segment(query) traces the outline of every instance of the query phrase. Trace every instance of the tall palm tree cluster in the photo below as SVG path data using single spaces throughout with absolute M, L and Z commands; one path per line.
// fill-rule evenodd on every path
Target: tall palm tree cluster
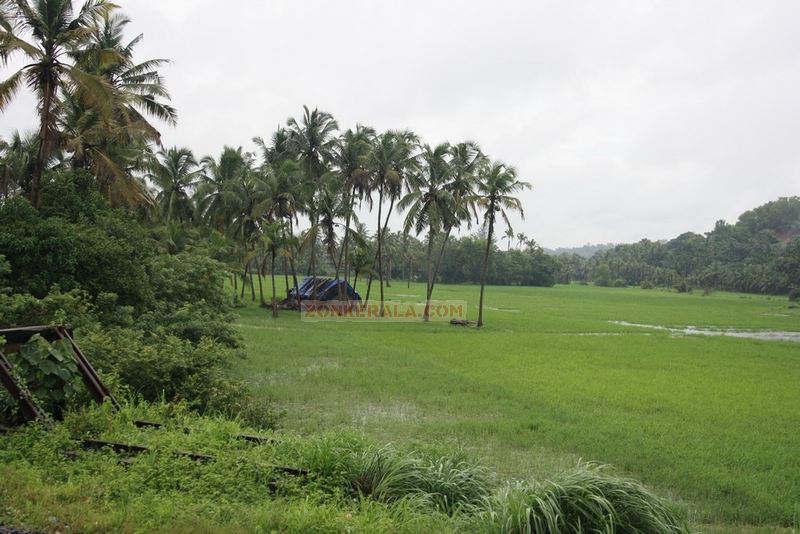
M 448 241 L 454 232 L 480 224 L 485 229 L 486 249 L 483 265 L 479 322 L 482 326 L 482 295 L 498 217 L 508 225 L 508 210 L 522 213 L 522 205 L 514 195 L 530 186 L 519 180 L 514 168 L 488 158 L 475 142 L 425 144 L 413 132 L 402 130 L 379 131 L 360 125 L 342 132 L 332 114 L 305 106 L 299 119 L 291 118 L 267 139 L 255 137 L 255 151 L 226 147 L 219 156 L 197 159 L 189 148 L 164 148 L 150 118 L 174 123 L 177 117 L 158 69 L 167 61 L 158 59 L 136 63 L 132 53 L 142 36 L 126 42 L 123 33 L 129 21 L 107 0 L 89 0 L 75 13 L 70 0 L 0 0 L 0 60 L 6 62 L 14 53 L 26 56 L 27 64 L 0 85 L 0 110 L 6 107 L 23 83 L 37 94 L 40 125 L 37 133 L 28 137 L 17 135 L 0 146 L 0 195 L 25 194 L 35 206 L 45 171 L 57 168 L 84 169 L 96 178 L 97 186 L 112 205 L 132 208 L 160 229 L 168 253 L 181 250 L 196 234 L 241 274 L 241 297 L 248 279 L 255 299 L 254 277 L 264 305 L 262 278 L 269 270 L 272 284 L 271 313 L 278 314 L 276 272 L 282 271 L 286 290 L 298 287 L 299 257 L 307 257 L 307 273 L 315 278 L 322 268 L 339 279 L 356 284 L 359 276 L 367 277 L 366 306 L 376 279 L 383 316 L 386 265 L 393 261 L 386 248 L 392 216 L 403 218 L 404 235 L 425 236 L 426 302 L 424 318 L 427 322 L 435 283 Z M 358 216 L 367 210 L 377 215 L 372 239 Z M 342 283 L 340 300 L 348 299 Z
M 148 119 L 156 118 L 174 124 L 178 116 L 169 103 L 169 96 L 158 70 L 167 61 L 159 58 L 136 63 L 132 55 L 143 35 L 126 42 L 123 32 L 130 21 L 117 12 L 117 6 L 105 0 L 88 0 L 76 13 L 70 0 L 0 0 L 0 64 L 6 67 L 10 59 L 21 55 L 25 65 L 0 83 L 0 111 L 4 110 L 24 85 L 36 94 L 39 125 L 37 133 L 27 137 L 18 134 L 4 147 L 2 191 L 6 195 L 20 189 L 36 206 L 44 173 L 53 168 L 85 169 L 96 177 L 98 187 L 114 205 L 133 207 L 149 199 L 141 175 L 150 146 L 160 142 L 160 134 Z

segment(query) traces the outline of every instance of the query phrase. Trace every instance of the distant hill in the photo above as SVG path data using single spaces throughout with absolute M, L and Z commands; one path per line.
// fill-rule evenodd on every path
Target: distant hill
M 600 252 L 612 249 L 617 245 L 612 243 L 600 244 L 595 244 L 587 243 L 586 245 L 579 247 L 575 247 L 569 248 L 561 247 L 553 249 L 544 249 L 546 253 L 553 255 L 561 255 L 563 254 L 568 255 L 575 254 L 584 258 L 589 258 Z
M 718 289 L 771 294 L 786 294 L 793 290 L 800 295 L 800 197 L 795 196 L 778 199 L 742 213 L 734 225 L 719 219 L 712 230 L 704 233 L 686 232 L 670 240 L 658 241 L 643 239 L 639 242 L 614 246 L 604 245 L 587 246 L 573 249 L 556 249 L 555 254 L 561 254 L 562 269 L 558 276 L 560 281 L 591 281 L 598 285 L 630 285 L 674 287 L 688 292 L 692 287 L 708 290 Z

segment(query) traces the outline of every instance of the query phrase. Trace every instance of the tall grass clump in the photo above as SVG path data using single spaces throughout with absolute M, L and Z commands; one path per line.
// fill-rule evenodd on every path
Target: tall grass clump
M 555 480 L 538 483 L 519 483 L 503 487 L 487 500 L 485 508 L 480 514 L 486 533 L 552 534 L 571 533 L 582 534 L 610 534 L 614 533 L 637 534 L 683 534 L 688 532 L 685 520 L 672 511 L 658 498 L 637 482 L 609 475 L 607 467 L 591 464 L 580 464 L 576 469 Z
M 489 490 L 485 469 L 471 465 L 461 454 L 430 459 L 421 458 L 411 453 L 402 453 L 390 446 L 379 448 L 370 447 L 354 453 L 354 460 L 349 478 L 349 489 L 355 493 L 387 502 L 391 502 L 407 498 L 414 498 L 439 511 L 452 515 L 465 506 L 474 506 L 481 502 Z
M 413 451 L 401 451 L 390 445 L 379 447 L 360 436 L 346 433 L 311 439 L 309 444 L 302 445 L 298 460 L 314 474 L 317 484 L 329 491 L 341 491 L 353 497 L 364 497 L 387 503 L 412 502 L 417 506 L 453 515 L 465 507 L 472 509 L 482 503 L 490 491 L 487 472 L 484 468 L 471 464 L 462 452 L 458 451 L 440 456 L 433 456 Z

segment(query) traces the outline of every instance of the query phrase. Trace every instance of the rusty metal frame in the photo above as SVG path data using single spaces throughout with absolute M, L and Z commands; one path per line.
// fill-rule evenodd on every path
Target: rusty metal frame
M 21 347 L 37 334 L 50 343 L 60 340 L 67 341 L 72 349 L 73 357 L 84 383 L 95 402 L 101 404 L 107 399 L 111 402 L 116 412 L 120 409 L 120 404 L 104 384 L 91 364 L 76 343 L 73 337 L 73 330 L 71 326 L 38 326 L 0 329 L 0 337 L 5 337 L 6 343 L 0 351 L 0 381 L 9 393 L 17 402 L 25 421 L 40 420 L 48 420 L 49 416 L 36 406 L 26 393 L 28 387 L 19 383 L 13 371 L 13 367 L 4 353 L 14 353 L 19 351 Z

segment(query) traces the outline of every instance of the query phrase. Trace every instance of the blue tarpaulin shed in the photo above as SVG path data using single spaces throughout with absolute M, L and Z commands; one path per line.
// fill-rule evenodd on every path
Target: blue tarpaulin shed
M 314 295 L 314 288 L 316 285 L 316 300 L 321 301 L 331 301 L 339 299 L 339 285 L 344 286 L 343 294 L 351 301 L 361 301 L 360 295 L 354 290 L 350 284 L 342 280 L 331 278 L 319 278 L 307 277 L 300 283 L 298 288 L 301 300 L 311 300 Z M 286 302 L 296 302 L 297 298 L 297 294 L 294 288 L 291 288 Z

